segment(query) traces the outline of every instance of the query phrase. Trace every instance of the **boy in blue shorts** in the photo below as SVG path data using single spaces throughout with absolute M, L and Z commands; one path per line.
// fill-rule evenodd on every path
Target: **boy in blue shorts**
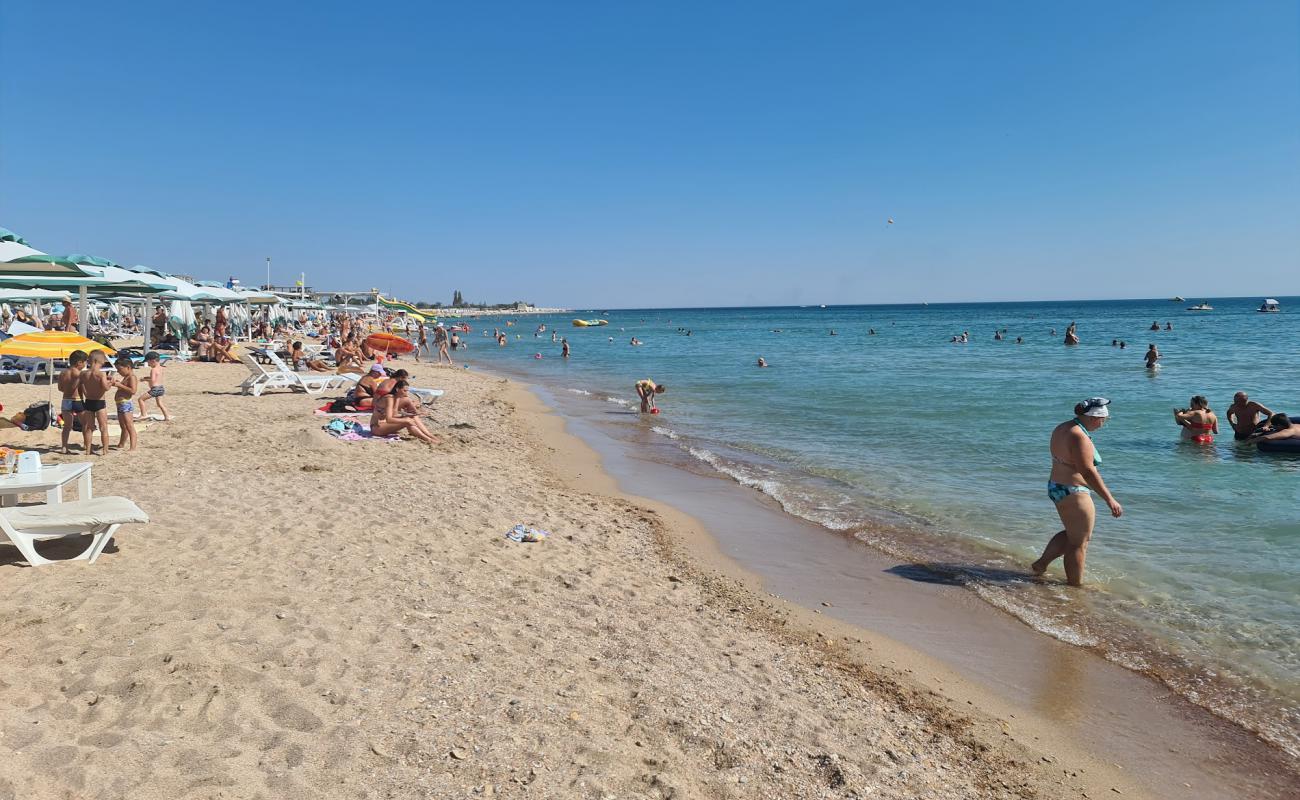
M 146 366 L 150 369 L 144 381 L 150 386 L 138 399 L 139 410 L 141 419 L 145 418 L 145 404 L 148 399 L 153 399 L 157 405 L 164 421 L 170 421 L 170 417 L 162 399 L 165 394 L 163 368 L 159 354 L 155 352 L 149 352 L 146 356 Z

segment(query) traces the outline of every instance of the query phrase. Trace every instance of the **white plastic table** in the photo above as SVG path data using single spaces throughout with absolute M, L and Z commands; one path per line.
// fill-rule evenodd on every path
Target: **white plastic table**
M 0 476 L 0 507 L 16 506 L 19 494 L 45 492 L 47 504 L 57 504 L 63 502 L 63 486 L 77 480 L 79 499 L 90 499 L 92 495 L 92 463 L 88 462 L 47 465 L 38 472 L 5 476 Z

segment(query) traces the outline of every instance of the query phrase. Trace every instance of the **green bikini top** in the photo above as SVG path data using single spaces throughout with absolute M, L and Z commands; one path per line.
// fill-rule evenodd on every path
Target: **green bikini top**
M 1093 466 L 1100 466 L 1102 462 L 1100 455 L 1095 445 L 1094 441 L 1094 451 Z M 1078 419 L 1073 420 L 1092 442 L 1092 437 L 1089 431 L 1082 424 Z

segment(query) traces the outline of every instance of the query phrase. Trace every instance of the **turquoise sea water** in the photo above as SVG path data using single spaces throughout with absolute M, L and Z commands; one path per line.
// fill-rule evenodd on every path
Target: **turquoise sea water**
M 1186 312 L 1199 297 L 1180 304 L 1166 300 L 732 309 L 610 310 L 606 328 L 573 328 L 569 319 L 597 317 L 597 311 L 562 316 L 477 320 L 458 359 L 525 377 L 616 411 L 635 408 L 634 381 L 645 376 L 670 386 L 657 417 L 610 414 L 611 424 L 652 428 L 670 446 L 780 502 L 788 510 L 951 579 L 1040 630 L 1157 677 L 1191 699 L 1255 730 L 1296 756 L 1300 749 L 1300 457 L 1266 455 L 1234 442 L 1227 425 L 1212 447 L 1181 442 L 1170 411 L 1202 393 L 1221 416 L 1239 388 L 1273 409 L 1300 415 L 1300 372 L 1293 360 L 1300 331 L 1300 299 L 1282 298 L 1283 314 L 1256 313 L 1261 299 L 1210 299 L 1214 312 Z M 1112 419 L 1095 437 L 1108 484 L 1126 510 L 1122 520 L 1101 516 L 1088 556 L 1089 588 L 1081 592 L 1025 580 L 1025 567 L 1060 526 L 1044 488 L 1049 468 L 1047 437 L 1077 401 L 1095 394 L 1112 398 Z M 1165 354 L 1158 374 L 1143 369 L 1143 353 L 1152 342 Z M 1064 328 L 1076 320 L 1082 345 L 1063 347 Z M 550 330 L 569 339 L 573 356 L 565 362 Z M 505 348 L 483 335 L 495 326 L 510 334 Z M 949 343 L 961 331 L 970 331 L 970 344 Z M 1175 330 L 1148 331 L 1154 320 Z M 771 368 L 754 366 L 761 354 Z

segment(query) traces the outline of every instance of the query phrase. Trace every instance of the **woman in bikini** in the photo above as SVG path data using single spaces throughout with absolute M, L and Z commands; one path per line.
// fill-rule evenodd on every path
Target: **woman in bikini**
M 1104 398 L 1090 398 L 1075 406 L 1073 419 L 1056 426 L 1050 438 L 1052 465 L 1047 491 L 1064 526 L 1050 541 L 1040 557 L 1031 567 L 1035 575 L 1042 575 L 1056 558 L 1063 558 L 1067 581 L 1072 586 L 1081 586 L 1087 546 L 1093 530 L 1096 512 L 1092 497 L 1094 491 L 1103 499 L 1116 519 L 1122 515 L 1123 509 L 1107 488 L 1098 470 L 1101 460 L 1092 442 L 1091 432 L 1102 427 L 1109 415 L 1108 407 L 1110 401 Z
M 1199 444 L 1209 444 L 1213 442 L 1213 435 L 1218 433 L 1217 417 L 1209 408 L 1207 398 L 1200 395 L 1191 397 L 1189 409 L 1174 409 L 1174 417 L 1176 422 L 1182 429 L 1182 437 Z
M 370 423 L 371 435 L 376 436 L 390 436 L 405 430 L 417 438 L 430 444 L 436 444 L 436 440 L 418 417 L 402 416 L 398 410 L 403 401 L 409 400 L 408 385 L 405 380 L 397 380 L 391 392 L 376 400 Z
M 386 375 L 383 367 L 375 363 L 368 372 L 358 380 L 356 384 L 347 394 L 346 402 L 359 410 L 369 410 L 376 406 L 374 402 L 378 399 L 377 390 Z

